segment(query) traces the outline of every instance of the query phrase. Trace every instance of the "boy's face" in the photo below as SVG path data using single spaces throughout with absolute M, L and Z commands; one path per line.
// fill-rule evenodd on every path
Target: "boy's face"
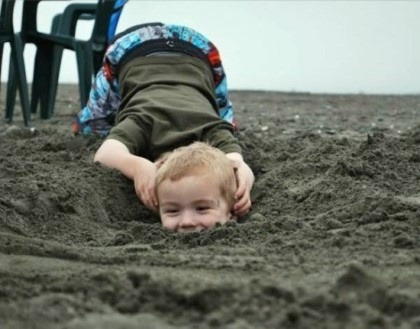
M 222 197 L 220 189 L 214 179 L 204 174 L 198 174 L 184 177 L 176 181 L 172 181 L 168 179 L 162 181 L 158 187 L 157 191 L 159 202 L 159 211 L 163 227 L 178 232 L 183 232 L 200 231 L 204 229 L 211 228 L 217 223 L 223 224 L 232 218 L 229 207 L 225 199 Z

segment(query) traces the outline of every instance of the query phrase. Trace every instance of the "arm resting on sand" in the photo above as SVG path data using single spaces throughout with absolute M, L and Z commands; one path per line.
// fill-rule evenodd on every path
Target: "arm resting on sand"
M 94 158 L 94 162 L 99 162 L 106 167 L 116 169 L 134 182 L 135 188 L 137 195 L 141 200 L 150 210 L 157 210 L 157 199 L 155 195 L 154 182 L 156 167 L 154 163 L 145 158 L 131 154 L 126 146 L 120 141 L 113 139 L 106 139 L 97 151 Z

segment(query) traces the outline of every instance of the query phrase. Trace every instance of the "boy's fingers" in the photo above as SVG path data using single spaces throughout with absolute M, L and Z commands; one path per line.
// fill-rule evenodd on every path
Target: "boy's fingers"
M 154 185 L 150 185 L 148 189 L 148 193 L 150 202 L 153 206 L 155 210 L 156 208 L 158 203 L 157 202 L 157 198 L 156 198 Z
M 249 201 L 247 204 L 242 207 L 237 209 L 235 212 L 238 216 L 241 216 L 248 212 L 249 209 L 251 205 Z
M 150 209 L 154 211 L 158 210 L 157 209 L 157 206 L 155 197 L 154 196 L 154 192 L 150 190 L 146 192 L 145 201 L 146 206 Z
M 139 188 L 136 188 L 136 193 L 140 201 L 148 208 L 153 210 L 154 209 L 152 206 L 152 202 L 150 201 L 150 197 L 147 192 L 147 189 L 143 189 L 142 191 L 141 187 L 137 187 Z
M 235 210 L 242 209 L 246 204 L 248 199 L 245 197 L 243 198 L 242 198 L 236 202 L 235 206 Z
M 245 185 L 240 183 L 239 184 L 239 185 L 237 189 L 235 194 L 235 198 L 238 199 L 242 198 L 246 191 Z
M 144 203 L 147 208 L 151 210 L 156 210 L 156 207 L 155 207 L 150 199 L 145 199 L 143 203 Z
M 243 207 L 239 208 L 235 211 L 235 214 L 238 216 L 242 216 L 246 214 L 249 210 L 251 206 L 251 201 L 249 200 L 247 200 L 247 202 Z
M 250 195 L 248 191 L 246 190 L 242 191 L 241 190 L 241 194 L 237 193 L 240 196 L 235 199 L 237 199 L 236 202 L 235 206 L 239 208 L 240 207 L 242 207 L 245 203 L 246 205 L 247 200 L 251 199 L 250 198 Z
M 156 197 L 153 195 L 152 194 L 151 201 L 151 205 L 152 205 L 154 210 L 157 210 L 158 208 L 158 203 Z
M 136 190 L 137 197 L 138 197 L 140 201 L 144 203 L 144 198 L 140 190 Z
M 249 194 L 244 195 L 235 205 L 235 213 L 239 214 L 243 214 L 247 212 L 247 211 L 251 206 L 251 201 L 249 197 Z
M 149 186 L 141 185 L 136 186 L 135 189 L 136 190 L 136 194 L 141 202 L 149 209 L 155 211 L 157 211 L 157 206 L 158 204 L 157 199 L 155 193 L 154 184 L 150 184 Z

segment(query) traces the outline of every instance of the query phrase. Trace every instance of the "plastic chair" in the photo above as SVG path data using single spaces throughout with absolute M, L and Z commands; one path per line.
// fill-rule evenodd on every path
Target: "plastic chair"
M 68 5 L 63 13 L 54 18 L 50 34 L 38 32 L 36 26 L 37 8 L 40 0 L 25 0 L 24 4 L 21 36 L 24 43 L 34 43 L 37 48 L 32 89 L 33 96 L 31 104 L 31 112 L 36 112 L 39 102 L 41 106 L 41 118 L 46 119 L 52 117 L 57 87 L 63 49 L 73 50 L 76 56 L 79 82 L 80 103 L 82 107 L 86 104 L 93 76 L 99 70 L 109 40 L 108 33 L 112 27 L 115 34 L 116 26 L 112 26 L 112 15 L 120 15 L 122 8 L 128 0 L 100 0 L 95 4 L 78 3 Z M 91 36 L 88 40 L 80 40 L 75 38 L 75 27 L 79 19 L 94 19 L 95 20 Z M 17 88 L 8 90 L 8 102 L 14 101 Z M 14 78 L 9 75 L 10 80 Z
M 29 125 L 30 116 L 29 107 L 29 101 L 23 53 L 23 46 L 19 37 L 14 33 L 13 24 L 13 13 L 15 2 L 14 0 L 4 0 L 1 2 L 0 23 L 0 77 L 1 75 L 1 65 L 3 57 L 3 48 L 5 43 L 8 42 L 11 49 L 9 70 L 16 72 L 15 79 L 17 78 L 17 82 L 19 89 L 23 117 L 25 126 Z M 6 118 L 9 123 L 12 121 L 14 107 L 6 106 Z
M 36 52 L 34 67 L 31 101 L 31 112 L 35 114 L 39 103 L 41 106 L 41 117 L 45 118 L 49 118 L 52 114 L 55 102 L 57 92 L 61 61 L 64 47 L 56 44 L 53 48 L 53 53 L 51 65 L 51 75 L 47 81 L 47 77 L 43 77 L 44 73 L 41 69 L 43 58 L 41 50 Z M 95 18 L 97 4 L 74 3 L 67 6 L 63 13 L 54 16 L 50 33 L 53 35 L 68 35 L 74 37 L 78 20 L 91 20 Z M 48 93 L 44 92 L 48 89 Z

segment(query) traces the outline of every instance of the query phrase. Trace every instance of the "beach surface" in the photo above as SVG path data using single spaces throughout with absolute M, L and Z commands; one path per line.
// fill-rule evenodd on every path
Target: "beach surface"
M 92 162 L 93 156 L 102 139 L 95 137 L 72 136 L 70 124 L 79 107 L 77 87 L 73 85 L 60 85 L 54 117 L 47 121 L 40 121 L 38 113 L 32 115 L 34 129 L 23 129 L 20 107 L 16 107 L 14 125 L 0 124 L 0 328 L 225 328 L 229 329 L 272 328 L 420 328 L 420 96 L 336 95 L 250 91 L 232 91 L 231 96 L 240 128 L 238 136 L 246 160 L 255 173 L 256 180 L 252 194 L 253 210 L 240 220 L 200 233 L 176 234 L 162 229 L 158 217 L 150 212 L 138 201 L 131 182 L 120 174 Z M 4 117 L 4 94 L 7 88 L 2 88 L 1 108 Z

